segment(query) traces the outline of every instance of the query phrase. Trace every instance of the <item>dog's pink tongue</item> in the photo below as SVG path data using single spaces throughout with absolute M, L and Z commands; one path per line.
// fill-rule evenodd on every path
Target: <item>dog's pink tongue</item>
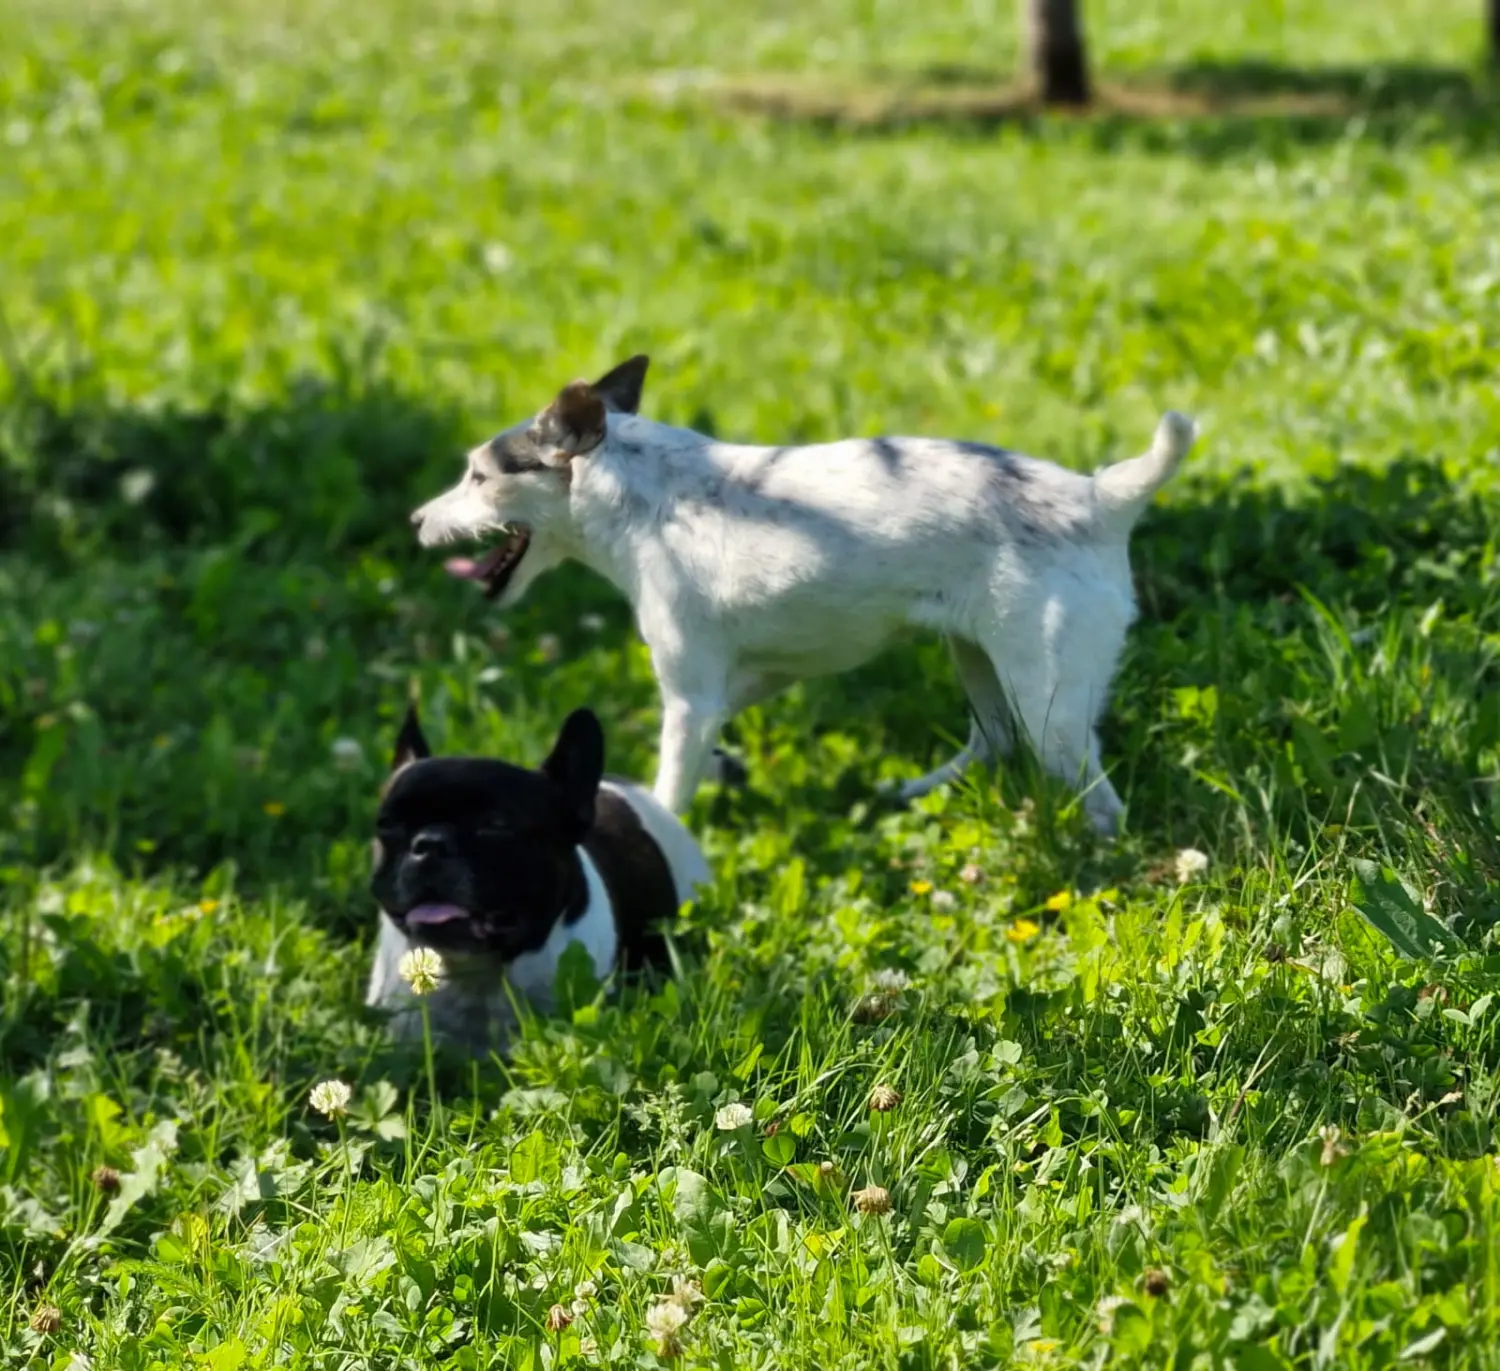
M 414 907 L 406 913 L 406 925 L 437 925 L 468 918 L 468 912 L 461 907 L 450 904 L 423 904 Z
M 481 580 L 484 574 L 482 563 L 474 559 L 458 557 L 446 560 L 444 564 L 445 570 L 451 575 L 458 578 L 474 581 Z

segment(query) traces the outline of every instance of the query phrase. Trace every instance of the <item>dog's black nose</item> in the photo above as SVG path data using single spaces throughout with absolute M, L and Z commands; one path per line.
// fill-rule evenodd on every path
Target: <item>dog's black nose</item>
M 413 857 L 420 859 L 441 858 L 453 855 L 454 843 L 451 831 L 445 826 L 431 826 L 422 830 L 413 838 L 410 850 Z

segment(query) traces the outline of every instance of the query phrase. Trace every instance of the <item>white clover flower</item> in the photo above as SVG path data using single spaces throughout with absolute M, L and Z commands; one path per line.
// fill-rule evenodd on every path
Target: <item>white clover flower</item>
M 753 1121 L 753 1112 L 744 1103 L 736 1101 L 722 1107 L 715 1113 L 715 1126 L 722 1131 L 733 1131 L 748 1125 Z
M 592 1279 L 585 1279 L 576 1285 L 574 1291 L 575 1300 L 586 1301 L 595 1297 L 599 1291 L 597 1285 Z
M 596 633 L 601 631 L 605 626 L 606 622 L 603 616 L 594 612 L 589 612 L 580 616 L 579 626 L 587 632 Z
M 947 912 L 953 910 L 957 904 L 956 896 L 948 890 L 938 889 L 931 894 L 931 905 L 936 910 Z
M 1096 1315 L 1100 1331 L 1107 1336 L 1113 1332 L 1116 1312 L 1131 1302 L 1121 1296 L 1105 1296 L 1099 1300 L 1096 1306 Z
M 334 740 L 330 749 L 333 762 L 338 769 L 347 771 L 356 769 L 362 760 L 363 752 L 361 745 L 356 739 L 349 737 L 341 737 Z
M 557 635 L 550 633 L 544 633 L 538 637 L 536 644 L 537 653 L 544 663 L 553 663 L 560 657 L 562 648 L 561 641 Z
M 661 1343 L 671 1341 L 690 1322 L 690 1314 L 676 1299 L 665 1299 L 646 1312 L 645 1321 L 648 1332 Z
M 415 995 L 424 996 L 435 990 L 442 980 L 443 964 L 438 954 L 430 948 L 417 947 L 404 954 L 398 965 L 398 973 Z
M 878 992 L 889 995 L 899 994 L 910 987 L 910 978 L 904 971 L 894 968 L 886 968 L 877 972 L 873 978 L 873 985 Z
M 1175 874 L 1179 884 L 1184 884 L 1202 875 L 1209 869 L 1210 858 L 1200 850 L 1189 848 L 1178 851 L 1175 860 Z
M 352 1097 L 351 1086 L 334 1078 L 316 1084 L 309 1093 L 308 1102 L 313 1109 L 329 1118 L 335 1118 L 345 1113 Z

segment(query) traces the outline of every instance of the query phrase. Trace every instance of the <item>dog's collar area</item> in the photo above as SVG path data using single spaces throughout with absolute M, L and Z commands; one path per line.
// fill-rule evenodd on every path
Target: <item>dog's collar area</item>
M 495 598 L 505 590 L 529 548 L 532 536 L 530 528 L 524 525 L 516 525 L 500 545 L 478 559 L 453 558 L 444 563 L 447 572 L 459 579 L 472 581 L 480 585 L 486 598 Z

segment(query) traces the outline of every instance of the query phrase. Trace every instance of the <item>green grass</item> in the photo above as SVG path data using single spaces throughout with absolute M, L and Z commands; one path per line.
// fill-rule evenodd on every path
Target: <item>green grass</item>
M 679 1365 L 730 1368 L 1500 1366 L 1500 838 L 1500 152 L 1500 117 L 1478 72 L 1475 1 L 1089 4 L 1093 52 L 1108 79 L 1144 87 L 1236 82 L 1271 97 L 1258 111 L 861 129 L 725 113 L 701 74 L 858 86 L 1010 77 L 1013 8 L 819 0 L 751 6 L 462 3 L 319 6 L 3 0 L 0 127 L 0 1363 L 50 1369 L 654 1366 L 647 1316 L 681 1276 L 702 1285 Z M 1197 413 L 1206 438 L 1136 538 L 1142 610 L 1104 731 L 1130 830 L 1114 848 L 1091 841 L 1067 794 L 1008 770 L 893 816 L 867 804 L 875 780 L 932 765 L 965 730 L 961 698 L 935 643 L 794 691 L 737 721 L 752 785 L 695 810 L 720 886 L 678 930 L 676 979 L 529 1024 L 512 1061 L 474 1066 L 402 1055 L 358 1007 L 376 915 L 365 892 L 368 827 L 397 716 L 414 687 L 440 745 L 535 760 L 571 706 L 601 711 L 615 769 L 650 775 L 656 695 L 624 604 L 581 571 L 558 572 L 503 621 L 412 544 L 405 513 L 451 478 L 461 447 L 634 350 L 651 352 L 650 413 L 761 441 L 911 431 L 996 440 L 1085 468 L 1140 447 L 1162 407 Z M 330 1077 L 354 1086 L 353 1111 L 335 1125 L 308 1108 L 309 1088 Z M 1343 100 L 1340 113 L 1274 112 L 1278 90 Z M 887 1188 L 889 1214 L 859 1214 L 851 1191 Z M 1179 884 L 1175 854 L 1191 846 L 1211 865 Z M 738 1099 L 754 1124 L 721 1131 L 714 1115 Z M 867 1108 L 878 1084 L 903 1096 L 888 1113 Z

